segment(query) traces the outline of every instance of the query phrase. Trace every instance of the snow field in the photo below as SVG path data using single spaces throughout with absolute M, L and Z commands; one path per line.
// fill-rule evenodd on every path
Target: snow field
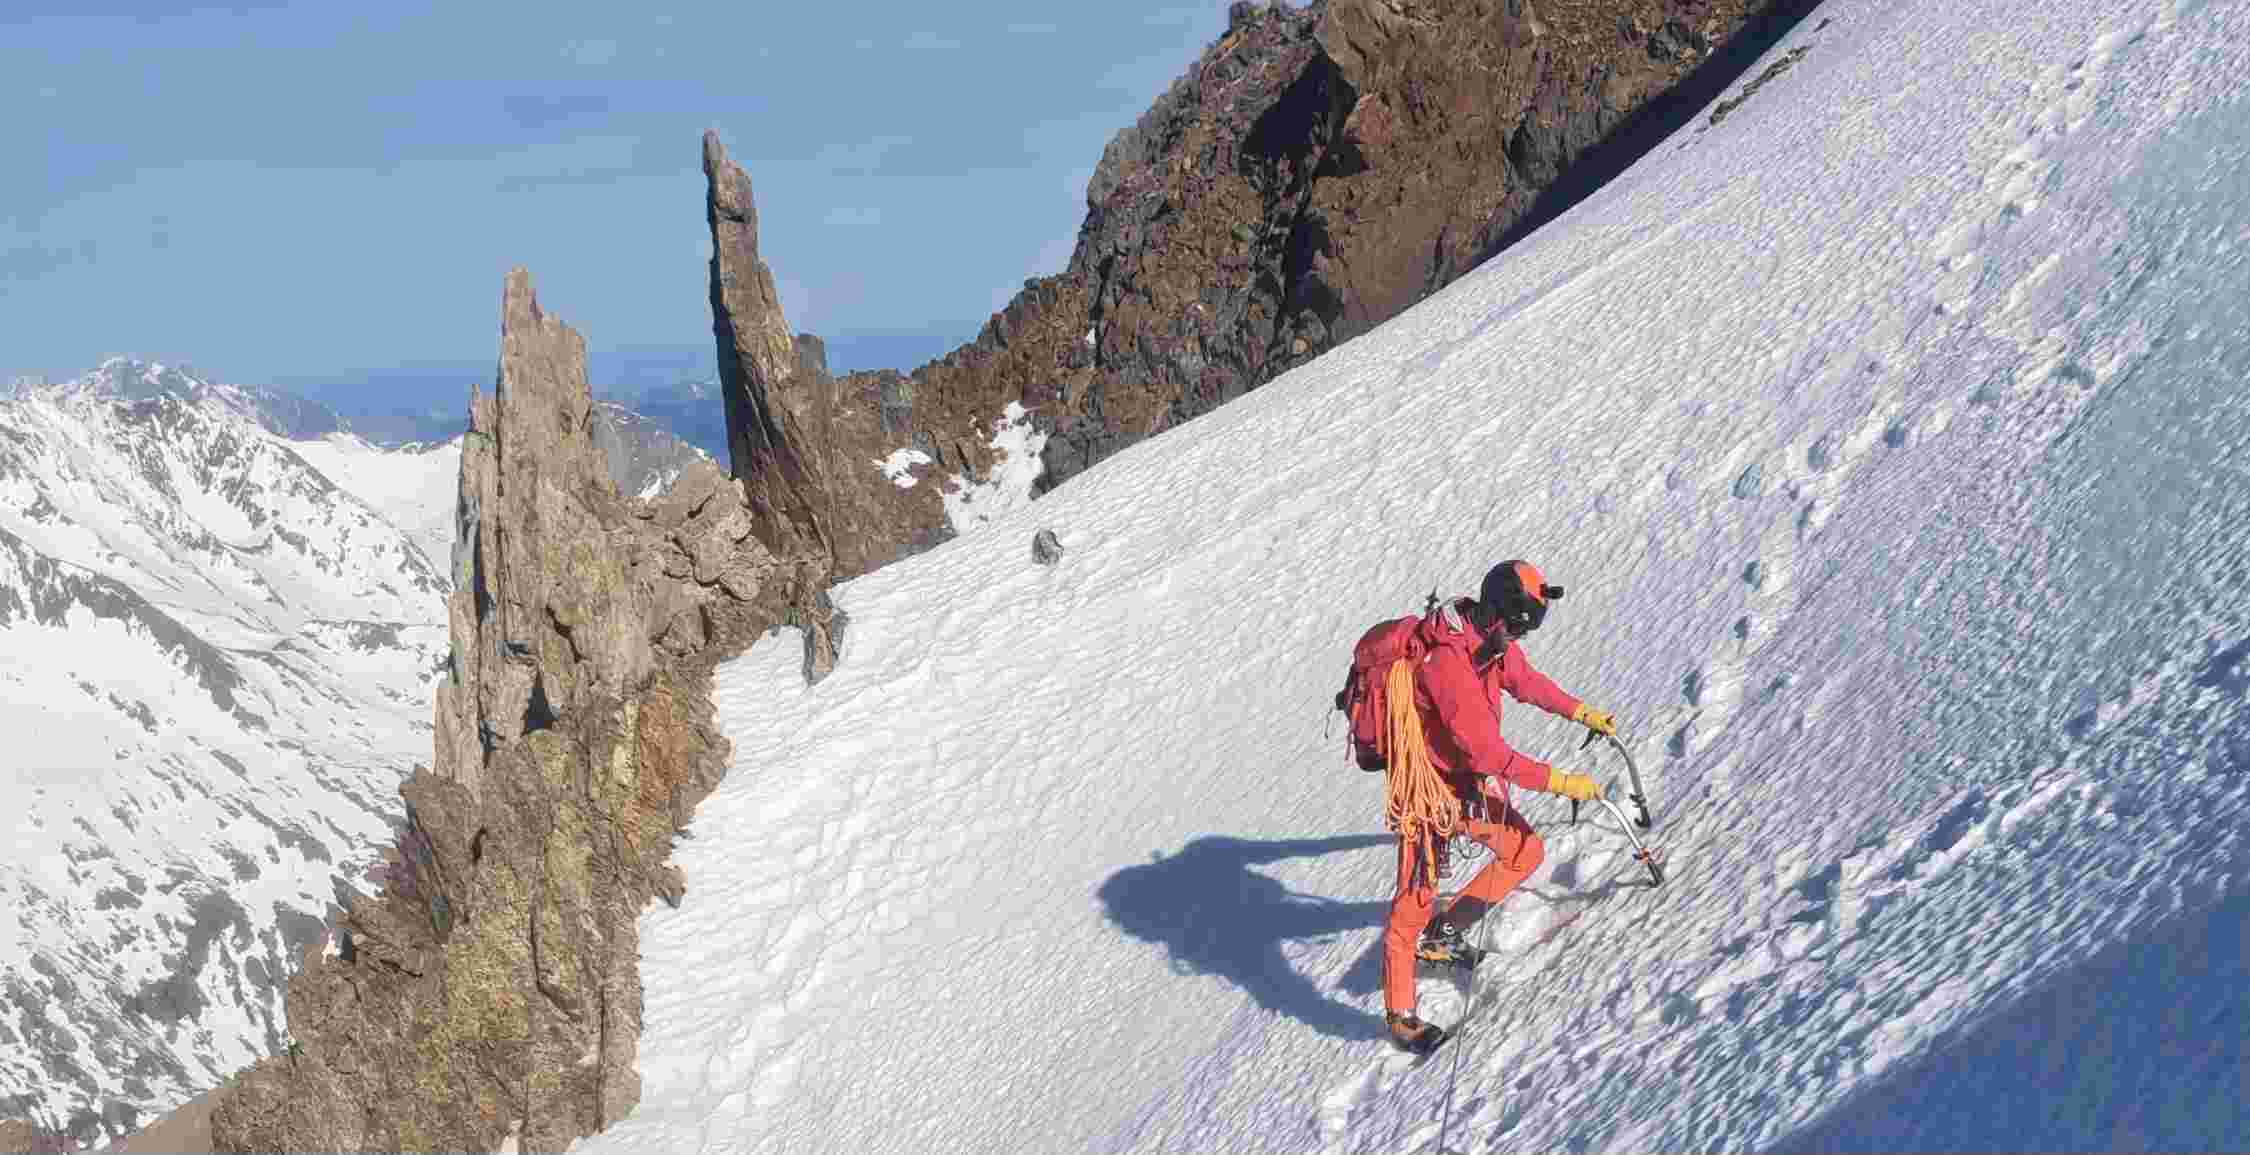
M 2245 983 L 2223 919 L 2250 891 L 2250 393 L 2250 121 L 2237 94 L 2250 65 L 2250 10 L 2224 5 L 1836 3 L 1775 49 L 1809 51 L 1716 129 L 1687 131 L 1540 234 L 1376 331 L 943 547 L 839 588 L 853 624 L 836 674 L 802 687 L 793 640 L 761 644 L 719 673 L 720 712 L 738 760 L 681 851 L 688 901 L 645 916 L 644 1104 L 586 1150 L 1432 1150 L 1680 1150 L 1908 1145 L 2240 1147 Z M 1377 944 L 1392 873 L 1376 778 L 1348 768 L 1321 724 L 1351 641 L 1368 623 L 1467 588 L 1505 556 L 1533 557 L 1570 592 L 1527 647 L 1540 667 L 1624 720 L 1652 792 L 1671 880 L 1652 893 L 1622 863 L 1623 840 L 1550 798 L 1518 795 L 1549 841 L 1549 861 L 1497 915 L 1493 1027 L 1464 1039 L 1458 1084 L 1380 1044 Z M 2079 1100 L 2039 1132 L 2006 1110 L 1917 1111 L 1922 1102 L 1967 1105 L 1953 1054 L 2018 1058 L 1974 1071 L 1982 1099 L 2038 1103 L 2049 1050 L 2093 1039 L 2071 1055 Z M 1516 705 L 1505 727 L 1523 748 L 1582 769 L 1574 728 Z M 2169 988 L 2160 1030 L 2128 1028 L 2154 975 Z M 1023 556 L 1042 525 L 1069 551 L 1053 570 Z M 2198 952 L 2152 972 L 2135 944 Z M 2068 991 L 2074 1016 L 2023 1016 Z

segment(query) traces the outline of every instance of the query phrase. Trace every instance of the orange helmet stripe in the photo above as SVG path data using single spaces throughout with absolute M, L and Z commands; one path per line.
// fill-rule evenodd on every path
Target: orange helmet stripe
M 1519 561 L 1515 567 L 1517 576 L 1523 588 L 1533 600 L 1542 606 L 1548 602 L 1545 593 L 1546 582 L 1543 573 L 1529 562 Z

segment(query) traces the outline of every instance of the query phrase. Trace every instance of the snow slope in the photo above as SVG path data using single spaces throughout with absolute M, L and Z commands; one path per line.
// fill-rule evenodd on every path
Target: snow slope
M 720 672 L 721 713 L 738 761 L 681 849 L 689 899 L 645 915 L 644 1101 L 588 1151 L 1432 1151 L 1910 1147 L 2241 1148 L 2250 1144 L 2250 943 L 2250 105 L 2250 9 L 2241 4 L 1833 0 L 1774 51 L 1803 54 L 1716 127 L 1699 121 L 1551 227 L 1392 322 L 1213 414 L 1117 455 L 1031 507 L 836 591 L 854 624 L 837 673 L 806 689 L 792 643 L 765 642 Z M 1519 795 L 1548 838 L 1548 865 L 1495 917 L 1494 1027 L 1415 1072 L 1377 1040 L 1377 940 L 1391 872 L 1376 779 L 1347 768 L 1322 718 L 1357 631 L 1520 554 L 1570 592 L 1528 649 L 1548 673 L 1624 718 L 1653 791 L 1671 882 L 1639 886 L 1615 830 L 1568 825 L 1556 799 Z M 1574 728 L 1517 706 L 1506 718 L 1514 742 L 1578 766 Z M 1069 550 L 1051 570 L 1025 556 L 1039 525 Z M 1432 978 L 1424 1007 L 1444 1020 L 1459 1000 Z
M 212 384 L 162 366 L 113 361 L 76 383 L 27 389 L 0 405 L 0 787 L 11 849 L 0 868 L 0 1118 L 27 1118 L 86 1139 L 121 1132 L 284 1045 L 282 985 L 343 888 L 368 888 L 359 876 L 399 816 L 398 782 L 431 748 L 430 692 L 447 652 L 443 558 L 389 518 L 413 507 L 413 484 L 363 500 L 350 485 L 414 472 L 406 455 L 334 478 L 308 461 L 336 443 L 286 441 L 255 391 Z
M 437 443 L 415 443 L 389 448 L 373 445 L 353 434 L 339 431 L 319 439 L 294 442 L 293 449 L 317 470 L 377 510 L 394 525 L 407 532 L 429 559 L 443 566 L 449 557 L 456 534 L 455 520 L 461 446 L 460 437 Z

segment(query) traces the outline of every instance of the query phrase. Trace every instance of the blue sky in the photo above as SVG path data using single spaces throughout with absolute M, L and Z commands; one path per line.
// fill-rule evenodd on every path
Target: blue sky
M 1083 214 L 1083 186 L 1110 135 L 1136 118 L 1225 26 L 1224 0 L 1172 5 L 988 4 L 455 5 L 81 3 L 0 6 L 0 155 L 27 162 L 0 181 L 0 374 L 75 375 L 112 352 L 185 360 L 227 379 L 255 383 L 412 362 L 491 361 L 502 276 L 515 263 L 532 269 L 544 303 L 580 328 L 594 348 L 709 346 L 699 134 L 714 126 L 755 181 L 764 241 L 794 327 L 827 335 L 928 333 L 934 350 L 969 337 L 1027 276 L 1061 269 Z

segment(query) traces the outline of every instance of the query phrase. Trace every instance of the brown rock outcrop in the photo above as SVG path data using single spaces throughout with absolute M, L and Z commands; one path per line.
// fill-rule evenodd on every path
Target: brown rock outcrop
M 667 861 L 674 834 L 717 781 L 731 750 L 713 725 L 708 670 L 771 625 L 805 625 L 809 672 L 833 666 L 825 559 L 754 511 L 737 484 L 706 463 L 653 502 L 619 497 L 591 428 L 583 340 L 537 305 L 528 275 L 517 269 L 504 291 L 500 372 L 493 395 L 473 394 L 459 492 L 450 678 L 438 689 L 435 769 L 419 768 L 402 788 L 408 814 L 379 899 L 353 901 L 334 958 L 311 951 L 286 996 L 293 1047 L 247 1072 L 212 1101 L 210 1129 L 217 1150 L 493 1150 L 512 1133 L 522 1150 L 557 1150 L 614 1122 L 639 1101 L 638 914 L 651 897 L 679 901 L 685 882 Z
M 705 133 L 703 166 L 707 177 L 706 213 L 715 248 L 710 264 L 710 292 L 732 463 L 754 510 L 764 516 L 763 542 L 771 552 L 827 552 L 828 495 L 818 458 L 805 453 L 809 432 L 827 427 L 832 411 L 823 382 L 801 367 L 796 343 L 788 330 L 771 272 L 758 252 L 758 222 L 749 176 L 728 162 L 715 135 Z
M 1460 276 L 1620 168 L 1631 151 L 1687 119 L 1815 4 L 1815 0 L 1329 0 L 1302 9 L 1235 3 L 1227 30 L 1141 119 L 1112 139 L 1087 190 L 1088 213 L 1066 271 L 1031 281 L 973 342 L 907 375 L 861 372 L 813 389 L 806 375 L 767 395 L 798 399 L 786 435 L 804 458 L 821 462 L 828 535 L 845 577 L 947 536 L 933 484 L 900 491 L 873 466 L 900 447 L 923 450 L 934 473 L 982 476 L 990 466 L 990 423 L 1010 400 L 1022 402 L 1047 434 L 1041 488 L 1050 489 L 1125 446 L 1201 414 L 1371 328 Z M 755 252 L 748 180 L 707 134 L 704 155 L 714 209 L 714 293 L 721 357 L 786 362 L 786 330 Z
M 703 137 L 707 222 L 711 230 L 710 297 L 734 474 L 750 496 L 751 508 L 771 523 L 771 535 L 760 537 L 772 551 L 834 558 L 836 577 L 850 577 L 945 538 L 942 502 L 932 484 L 902 488 L 881 476 L 880 464 L 893 448 L 909 445 L 912 431 L 896 419 L 905 379 L 895 374 L 858 374 L 840 381 L 829 375 L 823 343 L 809 335 L 792 337 L 768 267 L 759 255 L 757 214 L 748 173 L 730 161 L 715 131 Z

